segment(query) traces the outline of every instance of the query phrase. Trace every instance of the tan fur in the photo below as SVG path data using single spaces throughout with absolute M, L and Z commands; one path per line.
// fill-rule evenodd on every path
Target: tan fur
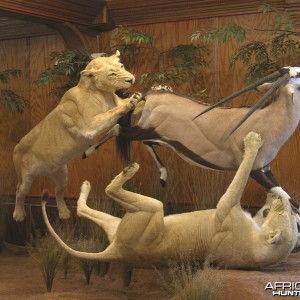
M 83 183 L 77 209 L 78 216 L 90 219 L 102 228 L 107 234 L 110 244 L 108 248 L 102 252 L 96 253 L 79 252 L 66 245 L 54 231 L 48 220 L 45 208 L 45 201 L 42 205 L 43 214 L 47 228 L 60 245 L 70 254 L 80 258 L 104 261 L 123 261 L 140 267 L 159 266 L 166 266 L 170 260 L 177 261 L 184 259 L 195 259 L 201 261 L 210 260 L 223 267 L 249 268 L 264 267 L 278 263 L 286 259 L 295 245 L 298 235 L 295 217 L 292 213 L 288 200 L 276 199 L 271 206 L 270 212 L 261 227 L 247 214 L 242 211 L 240 204 L 240 200 L 253 164 L 262 142 L 258 134 L 251 132 L 246 137 L 244 141 L 245 149 L 244 157 L 236 174 L 228 189 L 219 202 L 216 209 L 179 214 L 164 217 L 163 204 L 155 199 L 124 190 L 122 187 L 126 181 L 133 177 L 139 168 L 138 164 L 133 164 L 125 169 L 112 181 L 106 189 L 106 193 L 125 209 L 126 213 L 122 219 L 89 208 L 86 203 L 91 186 L 87 181 Z
M 253 219 L 258 225 L 259 226 L 261 227 L 265 221 L 267 217 L 270 212 L 271 207 L 274 202 L 278 199 L 278 196 L 275 194 L 271 192 L 267 192 L 267 197 L 264 205 L 255 215 Z M 300 222 L 300 218 L 299 215 L 293 212 L 292 213 L 294 216 L 299 227 Z M 297 242 L 295 248 L 298 249 L 300 248 L 300 234 L 298 231 L 298 237 Z
M 133 75 L 125 70 L 119 59 L 119 51 L 114 55 L 107 57 L 100 57 L 92 60 L 82 72 L 79 84 L 66 92 L 57 107 L 51 112 L 38 124 L 16 145 L 13 155 L 13 159 L 18 179 L 18 185 L 16 193 L 16 204 L 13 216 L 16 221 L 21 221 L 25 218 L 24 199 L 29 192 L 35 176 L 46 175 L 52 176 L 56 184 L 56 199 L 60 218 L 68 218 L 70 213 L 63 199 L 63 193 L 67 183 L 67 168 L 66 163 L 84 150 L 97 135 L 115 124 L 120 117 L 135 107 L 141 97 L 141 93 L 136 93 L 130 98 L 122 100 L 113 93 L 117 90 L 129 88 L 135 79 Z

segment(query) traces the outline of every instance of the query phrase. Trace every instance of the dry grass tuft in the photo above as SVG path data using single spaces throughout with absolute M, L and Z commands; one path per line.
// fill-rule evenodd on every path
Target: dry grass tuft
M 170 280 L 169 289 L 175 295 L 177 299 L 188 300 L 212 300 L 216 299 L 222 285 L 223 277 L 219 274 L 217 270 L 207 267 L 201 268 L 200 264 L 193 262 L 180 262 L 182 263 L 172 264 L 169 269 Z
M 38 235 L 34 238 L 33 243 L 29 245 L 29 253 L 37 263 L 42 273 L 46 286 L 48 292 L 51 292 L 52 288 L 53 281 L 55 277 L 59 263 L 61 259 L 63 253 L 61 249 L 54 240 L 49 234 L 42 237 Z

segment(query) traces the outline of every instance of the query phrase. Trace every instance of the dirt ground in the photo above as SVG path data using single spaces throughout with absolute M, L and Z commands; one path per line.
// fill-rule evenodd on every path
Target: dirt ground
M 47 292 L 43 278 L 36 264 L 30 256 L 26 255 L 17 255 L 4 250 L 0 257 L 0 300 L 31 299 L 29 300 L 41 299 L 45 300 L 70 299 L 74 300 L 81 299 L 87 299 L 92 300 L 96 299 L 111 300 L 123 299 L 142 300 L 148 300 L 152 299 L 159 300 L 173 299 L 173 295 L 168 292 L 164 286 L 164 281 L 161 276 L 168 274 L 164 270 L 159 276 L 156 270 L 134 270 L 132 281 L 129 287 L 124 287 L 116 266 L 106 275 L 103 278 L 93 273 L 90 285 L 86 284 L 83 272 L 77 267 L 73 266 L 70 270 L 66 281 L 63 276 L 63 270 L 59 269 L 53 283 L 52 293 Z M 242 300 L 274 299 L 270 290 L 265 291 L 265 287 L 269 281 L 272 283 L 280 281 L 288 282 L 292 281 L 295 282 L 299 281 L 300 263 L 300 252 L 291 254 L 287 262 L 282 264 L 275 268 L 269 269 L 252 271 L 238 270 L 218 270 L 222 276 L 223 280 L 222 287 L 218 295 L 218 300 Z M 298 297 L 291 297 L 295 299 Z

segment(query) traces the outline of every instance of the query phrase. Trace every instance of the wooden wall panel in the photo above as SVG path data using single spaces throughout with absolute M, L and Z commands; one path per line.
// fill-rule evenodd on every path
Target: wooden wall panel
M 50 113 L 57 104 L 59 100 L 53 95 L 51 95 L 51 90 L 55 85 L 52 83 L 44 87 L 39 87 L 36 83 L 40 75 L 43 71 L 51 66 L 53 62 L 49 58 L 49 54 L 54 51 L 60 51 L 64 49 L 64 44 L 58 35 L 46 35 L 48 36 L 34 37 L 29 38 L 29 58 L 30 66 L 29 64 L 30 80 L 30 104 L 31 106 L 30 111 L 31 115 L 30 124 L 30 128 L 32 128 L 37 124 L 49 113 Z M 32 195 L 39 195 L 43 189 L 48 188 L 53 194 L 53 185 L 52 181 L 43 177 L 38 177 L 35 182 L 32 189 Z
M 4 111 L 1 105 L 0 110 L 0 169 L 0 189 L 6 192 L 14 193 L 16 188 L 16 178 L 13 166 L 12 157 L 12 152 L 15 145 L 20 138 L 26 133 L 29 128 L 29 123 L 30 117 L 28 111 L 22 115 L 15 114 Z M 18 39 L 16 40 L 12 40 L 0 41 L 0 49 L 1 71 L 8 69 L 19 69 L 23 74 L 22 78 L 11 79 L 9 84 L 2 84 L 0 88 L 7 88 L 12 89 L 17 93 L 29 99 L 29 92 L 27 87 L 28 81 L 26 80 L 27 58 L 28 48 L 26 39 Z
M 44 87 L 40 87 L 36 84 L 42 71 L 50 67 L 53 62 L 49 60 L 49 54 L 54 51 L 60 51 L 64 49 L 64 47 L 61 41 L 57 35 L 49 35 L 47 36 L 30 38 L 29 50 L 30 60 L 30 85 L 31 107 L 31 127 L 33 127 L 45 117 L 56 105 L 59 100 L 55 96 L 51 95 L 51 89 L 55 86 L 52 83 Z

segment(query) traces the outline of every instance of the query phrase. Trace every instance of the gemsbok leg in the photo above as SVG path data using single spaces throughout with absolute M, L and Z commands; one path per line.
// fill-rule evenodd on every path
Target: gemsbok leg
M 160 174 L 160 182 L 163 187 L 167 186 L 166 185 L 167 179 L 167 170 L 165 166 L 163 164 L 157 153 L 155 151 L 153 147 L 153 144 L 155 143 L 147 142 L 143 142 L 147 150 L 152 157 L 156 164 L 159 170 Z
M 146 136 L 145 137 L 146 130 L 142 130 L 139 126 L 127 128 L 117 124 L 111 128 L 107 133 L 99 142 L 94 145 L 90 146 L 84 153 L 82 157 L 84 159 L 91 155 L 95 151 L 103 144 L 111 138 L 115 137 L 120 135 L 130 139 L 136 140 L 143 140 L 143 144 L 144 144 L 147 150 L 151 156 L 154 160 L 159 170 L 160 174 L 160 182 L 163 187 L 167 186 L 166 185 L 167 179 L 167 170 L 159 157 L 155 151 L 153 147 L 154 142 L 148 142 L 144 140 L 150 139 L 151 134 Z M 137 133 L 139 133 L 140 138 L 137 138 Z

